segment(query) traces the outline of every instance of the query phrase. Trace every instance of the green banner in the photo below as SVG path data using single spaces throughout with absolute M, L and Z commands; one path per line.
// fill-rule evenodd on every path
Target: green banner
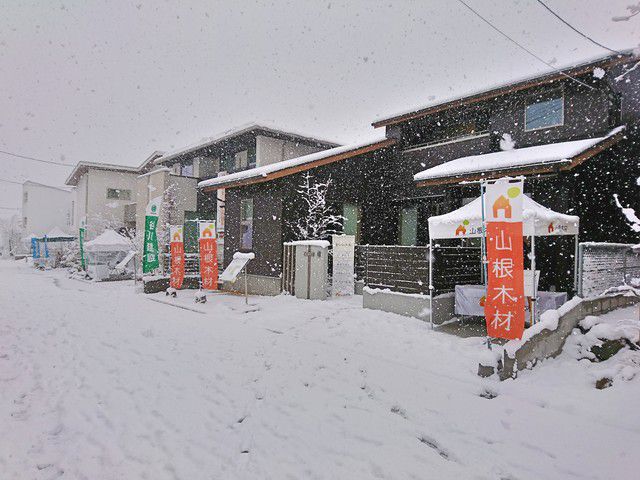
M 85 258 L 84 253 L 84 248 L 85 228 L 80 226 L 79 231 L 79 242 L 80 256 L 81 266 L 83 270 L 86 270 Z
M 160 207 L 161 197 L 157 197 L 149 202 L 146 210 L 143 253 L 143 273 L 148 273 L 158 268 L 159 268 L 159 256 L 157 234 L 157 226 Z

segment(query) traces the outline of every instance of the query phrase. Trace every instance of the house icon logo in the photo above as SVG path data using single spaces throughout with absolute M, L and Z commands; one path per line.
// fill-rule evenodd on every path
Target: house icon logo
M 203 230 L 202 235 L 203 238 L 209 238 L 213 236 L 213 233 L 211 227 L 208 227 Z
M 553 233 L 555 229 L 553 223 L 551 223 L 553 222 L 549 223 L 548 228 L 548 233 Z
M 156 204 L 152 204 L 151 207 L 151 211 L 152 213 L 156 213 L 157 207 L 157 205 Z
M 173 236 L 173 241 L 178 242 L 182 241 L 181 240 L 181 236 L 179 232 L 177 231 L 176 231 Z
M 504 219 L 512 217 L 512 208 L 510 202 L 507 198 L 501 195 L 494 201 L 492 209 L 494 218 L 499 218 L 499 211 L 504 211 L 503 215 Z
M 470 222 L 468 220 L 464 220 L 457 228 L 455 232 L 456 237 L 457 236 L 462 236 L 466 235 L 467 230 L 466 229 Z

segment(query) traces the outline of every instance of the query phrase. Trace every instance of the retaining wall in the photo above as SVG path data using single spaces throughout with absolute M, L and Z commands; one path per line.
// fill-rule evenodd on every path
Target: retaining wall
M 556 330 L 544 329 L 524 341 L 520 340 L 511 341 L 505 344 L 502 367 L 499 373 L 500 379 L 515 378 L 518 371 L 532 367 L 540 360 L 557 356 L 561 353 L 566 340 L 571 333 L 586 316 L 603 314 L 619 308 L 623 308 L 640 302 L 640 298 L 632 295 L 619 294 L 610 296 L 604 296 L 588 299 L 583 299 L 565 311 L 559 310 L 560 314 Z

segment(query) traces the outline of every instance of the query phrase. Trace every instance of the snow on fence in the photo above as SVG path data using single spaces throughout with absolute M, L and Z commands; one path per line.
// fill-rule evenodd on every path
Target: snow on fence
M 594 297 L 602 294 L 607 290 L 624 284 L 631 285 L 635 282 L 640 282 L 640 252 L 629 244 L 603 243 L 588 242 L 579 244 L 578 257 L 579 261 L 578 282 L 578 296 L 585 298 Z
M 368 245 L 356 245 L 355 250 L 357 279 L 363 282 L 365 286 L 380 289 L 388 289 L 399 292 L 425 294 L 429 294 L 429 246 Z M 434 251 L 434 276 L 433 281 L 436 294 L 454 291 L 455 284 L 477 284 L 481 282 L 480 273 L 480 247 L 444 246 L 435 246 Z

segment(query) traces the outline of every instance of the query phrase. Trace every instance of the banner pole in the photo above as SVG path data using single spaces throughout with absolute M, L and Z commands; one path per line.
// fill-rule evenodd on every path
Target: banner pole
M 434 330 L 433 317 L 433 292 L 434 288 L 433 283 L 433 246 L 432 239 L 430 236 L 429 241 L 429 292 L 430 314 L 430 319 L 431 329 Z
M 488 298 L 488 291 L 487 280 L 488 276 L 486 260 L 486 232 L 485 209 L 485 189 L 486 181 L 481 181 L 480 185 L 481 189 L 481 208 L 482 226 L 481 249 L 481 253 L 482 273 L 485 289 L 485 304 Z M 490 351 L 492 349 L 490 336 L 488 334 L 488 326 L 486 340 L 487 347 Z M 487 325 L 487 320 L 485 314 L 485 325 Z
M 537 299 L 536 271 L 535 243 L 535 218 L 533 224 L 533 229 L 531 237 L 531 257 L 532 281 L 532 294 L 533 296 L 531 306 L 531 325 L 535 325 L 533 324 L 536 323 L 536 315 L 537 307 L 536 309 Z

